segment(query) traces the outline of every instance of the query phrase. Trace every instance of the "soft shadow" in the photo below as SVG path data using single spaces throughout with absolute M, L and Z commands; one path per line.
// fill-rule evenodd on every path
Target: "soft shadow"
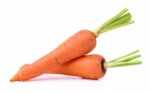
M 42 77 L 38 77 L 34 79 L 28 81 L 26 82 L 39 81 L 51 81 L 58 80 L 56 81 L 61 80 L 77 80 L 90 81 L 96 81 L 98 80 L 94 80 L 82 78 L 74 76 L 63 76 L 60 75 L 56 76 L 50 76 Z

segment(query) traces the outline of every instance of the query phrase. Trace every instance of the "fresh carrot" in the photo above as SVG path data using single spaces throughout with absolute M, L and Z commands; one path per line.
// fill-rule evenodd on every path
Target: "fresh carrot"
M 107 62 L 106 61 L 104 57 L 100 55 L 94 54 L 88 55 L 75 59 L 70 62 L 63 64 L 59 64 L 55 70 L 54 69 L 50 69 L 47 73 L 61 74 L 74 76 L 78 76 L 83 78 L 92 79 L 98 79 L 104 76 L 106 72 L 107 68 L 117 67 L 126 66 L 141 64 L 142 62 L 136 59 L 142 56 L 140 54 L 136 54 L 140 51 L 138 50 L 135 51 L 130 53 L 126 55 Z
M 88 53 L 94 49 L 96 45 L 96 37 L 103 33 L 120 27 L 133 23 L 133 22 L 131 19 L 131 15 L 128 11 L 128 9 L 125 9 L 123 10 L 115 16 L 103 24 L 94 31 L 84 30 L 82 30 L 76 33 L 59 46 L 54 50 L 41 58 L 33 63 L 29 66 L 25 66 L 27 67 L 24 69 L 20 69 L 20 71 L 10 80 L 13 81 L 21 81 L 28 80 L 32 78 L 36 77 L 42 74 L 48 70 L 50 69 L 54 69 L 55 65 L 65 63 L 70 61 L 74 59 L 84 55 Z

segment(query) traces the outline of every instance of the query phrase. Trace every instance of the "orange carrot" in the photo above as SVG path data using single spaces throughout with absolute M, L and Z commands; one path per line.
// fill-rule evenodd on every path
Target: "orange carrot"
M 93 79 L 97 79 L 103 77 L 105 74 L 106 70 L 103 66 L 103 65 L 105 61 L 105 60 L 102 56 L 98 55 L 94 54 L 96 55 L 92 54 L 94 55 L 87 55 L 76 59 L 70 62 L 63 64 L 58 65 L 60 66 L 59 72 L 56 73 L 61 74 L 74 76 L 78 76 L 84 78 Z
M 137 60 L 137 58 L 141 56 L 140 54 L 136 55 L 135 54 L 140 51 L 138 50 L 135 51 L 130 53 L 122 57 L 120 57 L 114 60 L 112 60 L 108 62 L 106 62 L 103 56 L 94 54 L 88 55 L 75 59 L 70 62 L 63 64 L 61 64 L 57 65 L 56 69 L 50 69 L 47 73 L 61 74 L 74 76 L 78 76 L 83 78 L 92 79 L 98 79 L 104 76 L 106 72 L 107 68 L 113 67 L 134 65 L 141 64 L 141 61 Z
M 13 81 L 21 81 L 28 80 L 32 78 L 36 77 L 44 73 L 50 69 L 55 69 L 54 67 L 59 64 L 65 63 L 70 61 L 74 59 L 82 56 L 88 53 L 94 49 L 96 45 L 96 36 L 97 38 L 100 34 L 108 31 L 114 29 L 133 23 L 133 21 L 131 21 L 131 15 L 128 11 L 128 9 L 124 9 L 118 14 L 102 25 L 94 32 L 87 30 L 82 30 L 78 32 L 68 39 L 63 43 L 59 46 L 53 51 L 44 56 L 30 65 L 25 67 L 26 68 L 20 69 L 20 71 L 10 80 Z

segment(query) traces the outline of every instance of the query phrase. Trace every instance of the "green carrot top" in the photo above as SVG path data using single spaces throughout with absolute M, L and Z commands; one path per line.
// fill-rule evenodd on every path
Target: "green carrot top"
M 132 17 L 127 8 L 124 9 L 116 15 L 109 20 L 104 23 L 94 31 L 94 33 L 97 37 L 101 34 L 108 31 L 118 28 L 124 26 L 134 23 L 135 22 L 131 20 Z
M 141 54 L 137 54 L 139 53 L 139 50 L 136 50 L 126 55 L 116 58 L 105 63 L 104 62 L 104 67 L 107 68 L 118 67 L 125 66 L 129 66 L 133 65 L 142 64 L 142 61 L 141 61 L 137 58 L 141 57 Z

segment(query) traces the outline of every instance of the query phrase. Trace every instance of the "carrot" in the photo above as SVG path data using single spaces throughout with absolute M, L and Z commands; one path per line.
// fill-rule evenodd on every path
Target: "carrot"
M 107 68 L 118 67 L 123 66 L 127 66 L 141 64 L 142 62 L 136 59 L 142 56 L 140 54 L 136 54 L 140 51 L 138 50 L 135 51 L 130 53 L 126 55 L 113 60 L 111 60 L 107 62 L 106 61 L 104 57 L 100 55 L 94 54 L 84 56 L 73 60 L 67 63 L 63 64 L 61 64 L 57 65 L 57 69 L 53 70 L 55 69 L 50 69 L 47 73 L 61 74 L 74 76 L 78 76 L 83 78 L 92 79 L 98 79 L 104 76 L 106 72 Z
M 50 70 L 50 73 L 61 74 L 74 76 L 78 76 L 84 78 L 93 79 L 97 79 L 104 76 L 106 71 L 106 70 L 103 66 L 103 64 L 105 61 L 103 57 L 101 55 L 91 54 L 92 55 L 87 55 L 73 60 L 73 61 L 63 64 L 59 64 L 57 68 L 60 68 L 56 70 L 58 71 L 56 71 Z
M 82 30 L 76 33 L 59 46 L 54 50 L 41 58 L 33 63 L 29 66 L 28 65 L 25 69 L 21 69 L 11 80 L 12 81 L 21 81 L 28 80 L 32 78 L 36 77 L 42 74 L 48 70 L 50 69 L 54 69 L 55 65 L 61 64 L 64 63 L 69 62 L 69 61 L 84 55 L 88 53 L 94 49 L 96 45 L 96 37 L 103 33 L 120 27 L 133 23 L 133 21 L 131 21 L 131 15 L 128 11 L 128 9 L 125 9 L 123 10 L 115 16 L 103 24 L 94 31 L 95 32 L 87 30 Z

